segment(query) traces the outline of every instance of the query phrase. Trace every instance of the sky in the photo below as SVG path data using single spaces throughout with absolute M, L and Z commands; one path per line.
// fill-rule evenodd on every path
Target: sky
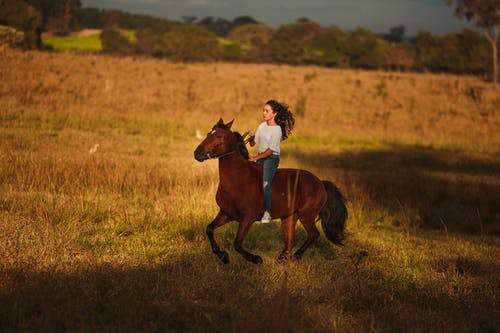
M 474 25 L 458 18 L 453 15 L 453 7 L 446 5 L 446 0 L 81 0 L 82 7 L 113 8 L 137 14 L 145 14 L 172 20 L 180 21 L 183 16 L 196 16 L 200 19 L 208 16 L 219 17 L 231 20 L 239 16 L 248 15 L 261 22 L 266 23 L 276 28 L 284 24 L 293 23 L 299 18 L 307 18 L 326 26 L 334 25 L 345 30 L 351 30 L 361 27 L 367 28 L 375 33 L 387 33 L 391 27 L 402 25 L 406 27 L 405 33 L 407 37 L 415 36 L 419 30 L 428 31 L 437 35 L 461 31 L 464 27 L 475 29 Z

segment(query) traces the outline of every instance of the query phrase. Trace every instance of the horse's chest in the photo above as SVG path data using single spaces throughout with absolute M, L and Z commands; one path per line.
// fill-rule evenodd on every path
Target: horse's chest
M 235 216 L 244 215 L 244 211 L 245 211 L 256 204 L 252 201 L 260 202 L 259 203 L 263 200 L 262 197 L 250 189 L 247 189 L 243 187 L 231 188 L 227 188 L 220 186 L 219 187 L 216 194 L 216 201 L 218 206 L 225 211 L 234 215 Z

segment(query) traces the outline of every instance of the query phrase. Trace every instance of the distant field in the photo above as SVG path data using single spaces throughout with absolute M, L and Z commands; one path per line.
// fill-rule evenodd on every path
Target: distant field
M 43 44 L 52 48 L 58 51 L 86 51 L 97 52 L 102 51 L 102 44 L 100 38 L 100 32 L 94 33 L 90 35 L 82 34 L 83 35 L 66 36 L 62 37 L 54 36 L 43 38 Z M 132 30 L 123 30 L 121 33 L 131 41 L 134 42 L 136 41 L 136 31 Z
M 47 46 L 51 47 L 55 50 L 60 51 L 92 51 L 97 52 L 102 50 L 102 44 L 100 40 L 99 35 L 94 35 L 90 36 L 85 36 L 81 37 L 77 36 L 59 37 L 50 37 L 43 40 L 43 44 Z
M 19 52 L 6 49 L 0 53 L 0 310 L 0 331 L 168 331 L 181 332 L 270 331 L 303 332 L 500 332 L 498 290 L 500 283 L 500 95 L 488 84 L 473 76 L 461 76 L 228 63 L 184 64 L 155 59 L 31 51 Z M 217 212 L 214 195 L 218 186 L 217 161 L 196 162 L 192 154 L 199 141 L 196 132 L 207 133 L 219 118 L 236 119 L 232 128 L 241 132 L 255 129 L 261 120 L 261 106 L 270 97 L 289 103 L 297 118 L 296 130 L 282 145 L 281 167 L 301 167 L 337 184 L 346 197 L 349 211 L 346 247 L 335 247 L 322 235 L 299 262 L 277 264 L 275 260 L 283 246 L 279 223 L 253 225 L 244 246 L 265 259 L 259 267 L 247 262 L 232 249 L 237 224 L 230 224 L 215 231 L 219 244 L 230 253 L 230 265 L 222 265 L 212 253 L 204 231 Z M 298 223 L 298 242 L 302 244 L 306 233 Z

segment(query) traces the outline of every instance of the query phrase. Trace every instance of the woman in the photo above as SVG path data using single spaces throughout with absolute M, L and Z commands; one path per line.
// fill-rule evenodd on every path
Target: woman
M 295 122 L 293 115 L 286 104 L 280 103 L 274 100 L 270 100 L 263 106 L 263 115 L 264 121 L 258 127 L 254 136 L 251 132 L 250 146 L 258 145 L 258 154 L 249 158 L 250 161 L 255 161 L 263 166 L 264 207 L 265 211 L 261 219 L 262 224 L 271 222 L 272 181 L 279 164 L 280 158 L 280 141 L 286 139 L 291 132 Z

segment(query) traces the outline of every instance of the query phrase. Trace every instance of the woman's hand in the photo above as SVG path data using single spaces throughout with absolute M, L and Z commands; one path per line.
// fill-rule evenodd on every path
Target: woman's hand
M 258 154 L 259 155 L 251 156 L 249 157 L 249 161 L 251 161 L 256 162 L 257 160 L 269 157 L 271 154 L 272 156 L 272 150 L 268 148 L 267 150 L 262 153 Z
M 251 147 L 252 147 L 256 144 L 255 141 L 255 133 L 251 131 L 249 131 L 248 134 L 248 141 Z

